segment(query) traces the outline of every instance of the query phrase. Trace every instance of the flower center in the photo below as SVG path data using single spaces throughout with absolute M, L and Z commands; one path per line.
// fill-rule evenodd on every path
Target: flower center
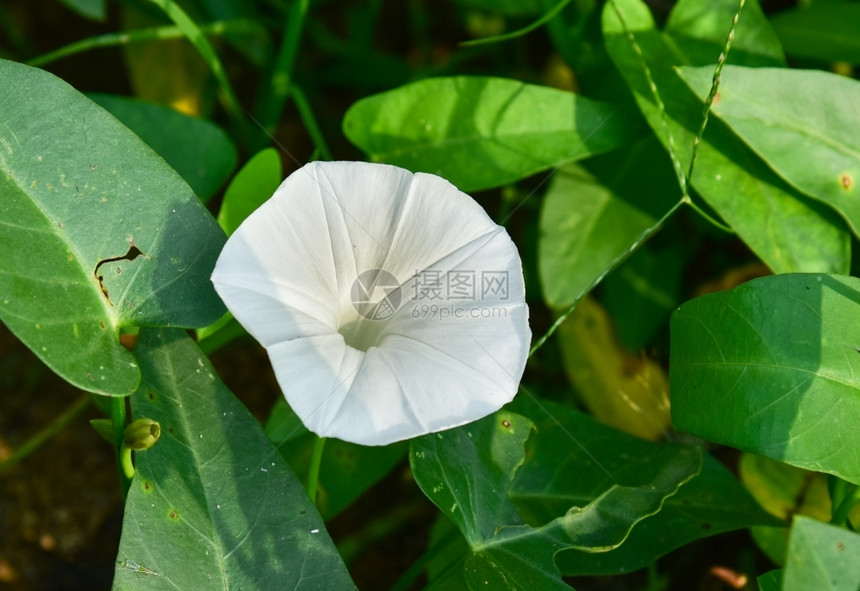
M 381 339 L 385 322 L 383 321 L 376 321 L 358 317 L 358 318 L 346 323 L 340 327 L 338 331 L 343 337 L 347 345 L 361 351 L 365 352 L 378 345 Z

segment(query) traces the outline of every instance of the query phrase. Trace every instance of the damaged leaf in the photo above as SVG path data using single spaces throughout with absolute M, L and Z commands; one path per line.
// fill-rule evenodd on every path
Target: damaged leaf
M 0 265 L 0 319 L 53 370 L 78 388 L 101 394 L 125 396 L 134 391 L 141 376 L 133 356 L 119 343 L 120 327 L 147 326 L 201 327 L 217 319 L 224 309 L 208 279 L 225 236 L 185 182 L 141 140 L 94 103 L 48 72 L 0 59 Z

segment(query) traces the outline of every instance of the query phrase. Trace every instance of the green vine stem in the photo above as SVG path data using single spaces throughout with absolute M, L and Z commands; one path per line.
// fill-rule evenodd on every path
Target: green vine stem
M 611 5 L 623 27 L 625 33 L 630 44 L 640 63 L 650 91 L 660 114 L 661 127 L 666 139 L 668 151 L 683 198 L 688 196 L 687 178 L 684 173 L 681 163 L 678 157 L 675 142 L 668 124 L 668 117 L 665 106 L 650 69 L 644 57 L 642 50 L 629 26 L 625 15 L 623 11 L 614 0 L 612 0 Z
M 124 485 L 128 482 L 129 486 L 135 471 L 132 458 L 132 449 L 123 443 L 120 448 L 118 454 L 118 461 L 123 482 Z M 124 486 L 124 494 L 127 496 L 128 488 Z
M 298 86 L 293 85 L 290 90 L 290 93 L 304 125 L 322 159 L 331 161 L 333 158 L 311 108 L 311 106 L 304 93 Z
M 178 26 L 161 26 L 117 33 L 112 33 L 86 38 L 41 55 L 26 62 L 29 66 L 38 67 L 84 52 L 101 48 L 129 45 L 135 43 L 157 40 L 164 40 L 181 38 L 186 36 Z M 228 34 L 251 34 L 259 32 L 259 27 L 250 20 L 241 20 L 218 21 L 199 26 L 199 30 L 206 35 L 217 36 Z
M 312 502 L 316 507 L 317 501 L 318 486 L 321 462 L 326 439 L 323 437 L 316 437 L 313 447 L 312 452 L 309 469 L 307 487 L 307 492 Z
M 721 80 L 721 73 L 730 51 L 734 40 L 736 28 L 745 4 L 745 0 L 739 0 L 738 8 L 732 22 L 723 50 L 719 55 L 712 79 L 712 85 L 708 97 L 706 98 L 702 123 L 696 136 L 693 143 L 691 159 L 687 175 L 688 181 L 692 176 L 698 152 L 698 148 L 706 128 L 713 103 L 718 91 Z
M 529 33 L 550 21 L 557 15 L 569 4 L 571 0 L 561 0 L 535 21 L 524 27 L 515 31 L 508 33 L 461 42 L 459 46 L 468 47 L 499 42 L 514 39 Z
M 148 0 L 160 8 L 174 23 L 197 50 L 212 72 L 221 90 L 221 99 L 228 114 L 236 122 L 244 139 L 248 138 L 249 130 L 243 115 L 243 111 L 235 94 L 221 62 L 212 45 L 197 25 L 177 3 L 171 0 Z
M 855 485 L 841 480 L 838 481 L 839 486 L 831 487 L 831 496 L 834 509 L 832 514 L 831 523 L 835 525 L 842 526 L 846 524 L 850 513 L 860 502 L 860 486 Z
M 580 300 L 602 281 L 605 276 L 625 260 L 643 243 L 659 230 L 672 215 L 683 205 L 688 202 L 682 198 L 653 225 L 645 230 L 624 253 L 614 259 L 606 269 L 575 297 L 571 305 L 555 320 L 546 333 L 534 342 L 529 352 L 529 357 L 535 354 L 565 321 L 574 310 Z
M 0 476 L 5 472 L 37 450 L 40 446 L 53 437 L 68 425 L 90 405 L 90 398 L 88 394 L 84 394 L 50 423 L 29 438 L 13 452 L 10 456 L 0 463 Z
M 126 453 L 124 439 L 124 432 L 127 421 L 126 399 L 119 397 L 110 397 L 110 403 L 111 419 L 113 431 L 117 465 L 123 497 L 124 500 L 127 496 L 131 481 L 131 476 L 127 476 L 127 469 L 126 462 L 131 462 L 130 453 L 128 449 L 128 458 L 124 457 Z M 130 473 L 133 477 L 133 466 Z
M 266 134 L 272 134 L 286 102 L 291 93 L 292 77 L 292 72 L 300 41 L 304 24 L 309 7 L 309 0 L 295 0 L 286 18 L 284 38 L 273 63 L 270 75 L 266 79 L 266 85 L 261 91 L 262 102 L 258 105 L 257 117 Z

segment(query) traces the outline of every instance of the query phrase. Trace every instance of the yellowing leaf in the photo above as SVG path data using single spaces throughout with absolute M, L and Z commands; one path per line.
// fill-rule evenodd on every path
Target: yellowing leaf
M 670 425 L 668 380 L 661 366 L 643 355 L 637 356 L 624 349 L 616 340 L 611 319 L 603 307 L 592 298 L 585 297 L 558 332 L 567 375 L 578 392 L 583 403 L 599 421 L 645 439 L 658 439 Z

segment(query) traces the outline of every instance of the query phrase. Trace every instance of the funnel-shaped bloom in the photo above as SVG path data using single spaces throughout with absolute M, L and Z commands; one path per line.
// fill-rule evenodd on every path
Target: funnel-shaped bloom
M 354 162 L 312 162 L 294 173 L 230 237 L 211 276 L 216 289 L 236 318 L 267 350 L 281 388 L 295 413 L 315 434 L 367 445 L 381 445 L 461 425 L 492 413 L 514 397 L 524 369 L 530 338 L 521 264 L 516 248 L 504 229 L 494 223 L 476 202 L 441 178 L 385 165 Z

